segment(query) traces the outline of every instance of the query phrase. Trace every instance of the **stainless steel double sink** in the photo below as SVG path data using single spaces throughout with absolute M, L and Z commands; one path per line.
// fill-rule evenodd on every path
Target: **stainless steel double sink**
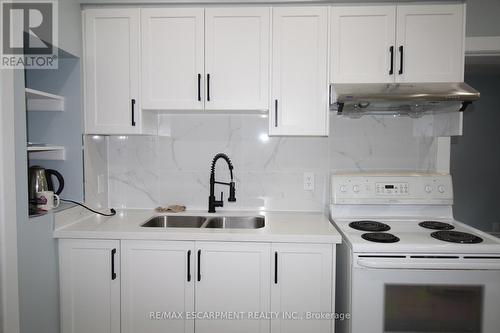
M 150 219 L 141 225 L 141 227 L 154 228 L 207 228 L 230 229 L 258 229 L 265 226 L 265 217 L 261 216 L 218 216 L 214 217 L 196 216 L 186 216 L 164 215 L 155 216 Z

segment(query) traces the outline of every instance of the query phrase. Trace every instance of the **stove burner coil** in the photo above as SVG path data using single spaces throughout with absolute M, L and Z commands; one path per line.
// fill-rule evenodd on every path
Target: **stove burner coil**
M 431 236 L 436 239 L 448 242 L 466 244 L 474 244 L 483 242 L 483 239 L 475 235 L 463 232 L 453 231 L 438 231 L 431 233 Z
M 375 232 L 389 231 L 390 230 L 390 226 L 386 224 L 380 222 L 367 220 L 362 220 L 364 221 L 359 221 L 351 222 L 349 225 L 351 228 L 362 231 Z
M 422 227 L 424 228 L 436 230 L 450 230 L 454 229 L 454 226 L 450 224 L 442 222 L 434 221 L 424 221 L 418 224 Z
M 379 232 L 375 233 L 368 233 L 362 234 L 362 238 L 369 241 L 381 243 L 394 243 L 399 241 L 400 239 L 394 235 L 389 233 L 382 233 Z

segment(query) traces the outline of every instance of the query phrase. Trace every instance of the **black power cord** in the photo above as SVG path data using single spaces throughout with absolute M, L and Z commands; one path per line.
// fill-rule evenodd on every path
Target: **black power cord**
M 109 214 L 102 213 L 92 209 L 78 202 L 71 200 L 63 199 L 59 199 L 62 201 L 72 203 L 82 207 L 94 213 L 104 216 L 108 217 L 117 215 L 116 214 L 116 210 L 112 208 L 110 210 L 111 213 Z

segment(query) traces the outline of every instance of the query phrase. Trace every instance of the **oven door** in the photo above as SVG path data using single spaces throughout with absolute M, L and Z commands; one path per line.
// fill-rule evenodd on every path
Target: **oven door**
M 438 333 L 500 333 L 500 260 L 494 259 L 464 261 L 464 259 L 430 258 L 413 259 L 409 257 L 397 258 L 379 258 L 375 257 L 363 258 L 354 255 L 352 282 L 351 307 L 351 333 Z

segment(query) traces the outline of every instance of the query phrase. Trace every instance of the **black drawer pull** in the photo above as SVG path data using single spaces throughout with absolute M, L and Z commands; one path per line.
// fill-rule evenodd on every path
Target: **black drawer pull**
M 201 250 L 198 250 L 197 267 L 197 281 L 201 281 Z
M 135 117 L 135 105 L 136 101 L 137 100 L 133 99 L 131 101 L 131 115 L 132 119 L 131 124 L 132 126 L 136 126 Z
M 116 249 L 112 249 L 111 252 L 111 279 L 114 280 L 115 280 L 117 276 L 115 272 L 115 259 Z
M 400 75 L 403 74 L 403 68 L 404 50 L 403 46 L 401 46 L 399 47 L 400 57 L 400 66 L 399 73 Z
M 391 56 L 390 63 L 390 68 L 389 75 L 393 75 L 394 73 L 394 46 L 391 46 L 390 49 L 390 58 Z
M 278 253 L 276 250 L 275 255 L 275 270 L 274 274 L 275 272 L 274 283 L 277 284 L 278 282 Z
M 187 255 L 187 281 L 190 282 L 191 280 L 191 262 L 190 264 L 191 258 L 191 250 L 188 250 Z
M 210 74 L 207 74 L 207 101 L 210 101 Z
M 201 101 L 201 74 L 198 74 L 198 80 L 197 84 L 198 83 L 197 87 L 198 91 L 197 90 L 198 94 L 198 101 Z
M 278 127 L 278 101 L 276 98 L 275 103 L 275 127 Z

